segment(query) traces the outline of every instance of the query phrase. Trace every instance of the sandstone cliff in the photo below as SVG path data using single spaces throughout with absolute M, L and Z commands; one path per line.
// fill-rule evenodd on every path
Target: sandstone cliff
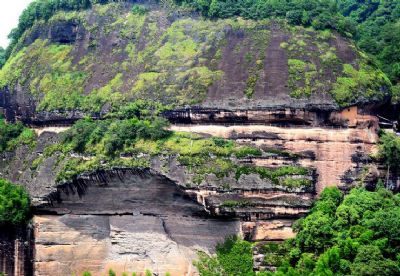
M 12 235 L 0 238 L 12 252 L 32 258 L 33 267 L 24 269 L 38 275 L 70 275 L 89 270 L 98 275 L 112 268 L 117 272 L 143 272 L 148 269 L 160 274 L 169 272 L 173 275 L 197 275 L 192 263 L 198 250 L 212 253 L 216 244 L 233 233 L 251 241 L 280 241 L 294 236 L 291 223 L 308 212 L 314 200 L 325 186 L 338 185 L 344 189 L 364 184 L 371 155 L 376 149 L 378 120 L 372 114 L 388 97 L 388 81 L 351 42 L 333 32 L 318 32 L 310 28 L 294 27 L 281 20 L 257 21 L 239 19 L 207 20 L 193 14 L 175 13 L 151 4 L 147 14 L 132 14 L 130 3 L 115 3 L 107 5 L 96 5 L 90 10 L 67 13 L 60 12 L 47 22 L 38 22 L 23 35 L 10 59 L 0 72 L 0 107 L 9 121 L 20 120 L 36 129 L 38 135 L 35 147 L 21 146 L 14 151 L 1 153 L 0 176 L 25 186 L 31 195 L 35 215 L 32 224 L 34 229 L 33 254 L 15 249 L 19 244 Z M 231 154 L 222 158 L 208 151 L 198 170 L 189 162 L 183 162 L 182 153 L 172 151 L 152 153 L 151 144 L 144 143 L 140 152 L 118 154 L 118 165 L 102 160 L 102 156 L 85 155 L 59 149 L 61 133 L 78 119 L 88 116 L 98 120 L 129 102 L 144 99 L 165 104 L 168 108 L 161 115 L 171 122 L 171 130 L 185 133 L 172 142 L 185 146 L 184 141 L 192 145 L 192 137 L 201 140 L 212 136 L 224 138 L 238 146 L 254 147 L 260 154 L 256 156 L 237 157 Z M 70 160 L 98 163 L 69 179 L 57 179 Z M 0 269 L 16 275 L 22 275 L 18 259 L 1 256 Z M 271 171 L 286 167 L 298 170 L 271 178 L 262 175 L 263 169 Z M 225 170 L 222 174 L 212 167 Z M 237 174 L 238 168 L 247 169 Z
M 284 21 L 255 21 L 239 19 L 206 20 L 192 14 L 175 14 L 156 5 L 151 6 L 147 14 L 132 14 L 130 3 L 115 3 L 106 5 L 97 5 L 86 11 L 65 13 L 59 12 L 47 22 L 38 22 L 22 36 L 11 57 L 0 73 L 0 105 L 10 119 L 16 117 L 28 123 L 65 123 L 88 114 L 97 117 L 133 99 L 151 99 L 178 107 L 193 106 L 225 110 L 248 110 L 284 108 L 331 111 L 347 105 L 376 103 L 383 100 L 389 95 L 387 78 L 378 70 L 373 67 L 363 53 L 359 52 L 351 42 L 330 31 L 319 32 L 309 28 L 288 26 Z

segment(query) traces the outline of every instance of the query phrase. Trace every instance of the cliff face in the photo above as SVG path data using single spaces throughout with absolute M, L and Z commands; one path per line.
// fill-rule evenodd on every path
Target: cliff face
M 25 252 L 18 253 L 32 259 L 34 275 L 59 275 L 80 274 L 87 269 L 95 275 L 105 273 L 110 268 L 117 272 L 144 272 L 147 268 L 156 273 L 170 272 L 174 275 L 196 275 L 192 262 L 198 249 L 212 253 L 215 245 L 229 235 L 239 235 L 250 241 L 280 241 L 294 236 L 291 226 L 294 220 L 307 214 L 316 196 L 327 186 L 337 185 L 345 189 L 377 177 L 368 165 L 377 141 L 377 119 L 368 113 L 387 96 L 388 81 L 350 42 L 334 33 L 290 26 L 282 21 L 255 21 L 239 19 L 205 20 L 194 15 L 172 13 L 155 5 L 145 14 L 133 14 L 129 3 L 114 3 L 105 6 L 95 5 L 91 10 L 58 14 L 46 22 L 38 22 L 25 33 L 8 62 L 0 72 L 0 108 L 9 120 L 18 119 L 35 127 L 38 135 L 35 147 L 22 146 L 11 152 L 2 153 L 0 160 L 0 176 L 25 186 L 30 194 L 34 208 L 34 257 Z M 65 152 L 58 148 L 60 134 L 78 119 L 88 115 L 97 119 L 137 98 L 167 104 L 169 109 L 161 114 L 172 123 L 171 130 L 189 132 L 192 144 L 192 135 L 224 137 L 240 146 L 253 146 L 261 151 L 259 155 L 250 157 L 225 156 L 223 160 L 210 152 L 200 170 L 195 171 L 196 159 L 183 160 L 179 154 L 151 153 L 151 149 L 140 153 L 119 155 L 119 162 L 146 159 L 144 165 L 111 166 L 103 157 Z M 107 168 L 86 171 L 68 181 L 58 182 L 57 175 L 72 158 L 87 161 L 95 160 Z M 272 178 L 253 170 L 239 172 L 239 168 L 255 167 L 268 170 L 283 168 L 298 169 Z M 20 267 L 21 262 L 3 255 L 0 268 L 10 274 L 21 275 L 14 267 Z M 7 249 L 13 247 L 15 236 L 0 237 Z M 187 137 L 179 136 L 172 146 L 183 145 Z M 205 168 L 218 166 L 224 174 Z
M 31 225 L 25 228 L 23 227 L 6 227 L 2 226 L 0 233 L 0 272 L 4 273 L 7 275 L 25 275 L 29 276 L 33 275 L 33 268 L 32 263 L 34 251 L 33 231 L 33 227 Z
M 130 11 L 131 5 L 126 3 L 114 3 L 95 7 L 87 11 L 57 14 L 47 22 L 37 22 L 20 40 L 12 56 L 0 72 L 0 103 L 9 118 L 17 117 L 28 123 L 65 123 L 88 114 L 96 117 L 131 100 L 138 99 L 151 99 L 178 107 L 191 106 L 227 110 L 277 109 L 284 108 L 332 111 L 340 106 L 371 103 L 383 100 L 388 93 L 388 82 L 382 73 L 372 67 L 364 56 L 350 42 L 336 34 L 328 31 L 320 32 L 300 27 L 292 27 L 281 21 L 256 21 L 237 19 L 228 19 L 212 21 L 185 14 L 178 16 L 155 5 L 144 15 L 134 14 Z
M 217 242 L 222 242 L 225 236 L 240 233 L 239 220 L 235 219 L 222 220 L 209 217 L 202 207 L 193 201 L 173 183 L 164 178 L 145 173 L 130 171 L 121 171 L 117 174 L 105 176 L 108 183 L 101 185 L 88 181 L 84 195 L 78 196 L 73 189 L 60 192 L 61 203 L 54 202 L 52 206 L 41 206 L 37 212 L 46 212 L 54 215 L 38 215 L 34 217 L 36 245 L 35 270 L 36 275 L 50 275 L 54 274 L 65 275 L 76 273 L 80 275 L 83 271 L 88 270 L 95 274 L 106 274 L 109 268 L 119 273 L 126 272 L 144 272 L 147 268 L 156 273 L 170 272 L 174 275 L 191 275 L 195 270 L 191 263 L 196 257 L 196 250 L 212 252 Z
M 292 127 L 288 128 L 259 125 L 242 125 L 226 127 L 219 125 L 171 125 L 172 130 L 189 132 L 228 138 L 244 144 L 253 144 L 263 149 L 288 150 L 292 155 L 285 156 L 255 157 L 241 161 L 269 168 L 277 168 L 289 165 L 304 166 L 312 169 L 312 186 L 306 187 L 290 188 L 277 185 L 255 174 L 243 175 L 238 179 L 231 177 L 219 178 L 211 174 L 205 176 L 201 183 L 193 186 L 193 172 L 178 162 L 176 158 L 159 156 L 153 158 L 149 169 L 119 168 L 82 174 L 73 181 L 60 184 L 55 179 L 59 164 L 57 153 L 51 156 L 44 156 L 44 160 L 35 169 L 31 164 L 44 153 L 46 147 L 59 141 L 58 131 L 66 128 L 45 128 L 37 131 L 40 135 L 35 149 L 20 148 L 13 154 L 5 155 L 0 167 L 2 176 L 13 180 L 26 186 L 32 196 L 36 214 L 34 218 L 35 240 L 34 270 L 36 275 L 64 274 L 81 273 L 86 270 L 104 274 L 110 267 L 117 271 L 140 272 L 148 269 L 160 273 L 170 272 L 174 275 L 196 274 L 191 262 L 196 259 L 196 251 L 201 250 L 212 253 L 216 244 L 224 240 L 227 235 L 236 234 L 252 241 L 278 241 L 293 237 L 291 226 L 294 220 L 307 213 L 317 193 L 325 187 L 333 184 L 348 187 L 361 181 L 366 163 L 362 157 L 372 152 L 377 138 L 374 129 L 348 128 L 344 129 Z M 353 172 L 354 178 L 348 178 L 348 171 Z

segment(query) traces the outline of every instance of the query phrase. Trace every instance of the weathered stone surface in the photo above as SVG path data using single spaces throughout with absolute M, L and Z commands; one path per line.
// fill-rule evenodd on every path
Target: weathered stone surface
M 105 185 L 88 186 L 81 198 L 76 194 L 61 193 L 62 204 L 54 202 L 53 206 L 38 209 L 48 212 L 55 212 L 62 216 L 39 215 L 34 218 L 36 243 L 35 270 L 37 275 L 69 275 L 73 273 L 79 274 L 86 270 L 90 270 L 96 275 L 107 272 L 110 267 L 117 272 L 144 272 L 147 268 L 156 273 L 169 272 L 173 275 L 195 275 L 195 270 L 192 265 L 197 250 L 213 252 L 216 244 L 223 241 L 226 236 L 241 233 L 239 220 L 224 220 L 208 217 L 202 206 L 194 202 L 183 194 L 176 185 L 164 179 L 151 176 L 132 176 L 121 180 L 117 177 Z
M 6 275 L 29 276 L 33 275 L 33 271 L 32 262 L 34 247 L 33 238 L 33 229 L 30 225 L 26 227 L 13 227 L 2 225 L 0 227 L 0 274 L 3 273 Z
M 280 219 L 278 220 L 263 221 L 251 222 L 243 222 L 242 228 L 245 229 L 248 234 L 252 240 L 259 241 L 280 241 L 295 237 L 295 233 L 293 232 L 292 227 L 293 220 Z
M 262 180 L 256 175 L 244 175 L 237 181 L 233 176 L 219 180 L 212 176 L 207 176 L 205 184 L 190 188 L 186 184 L 192 180 L 189 172 L 177 163 L 176 157 L 154 157 L 151 168 L 146 170 L 125 169 L 84 175 L 80 181 L 58 185 L 55 181 L 56 156 L 45 159 L 36 172 L 29 169 L 32 161 L 41 156 L 46 145 L 56 142 L 59 138 L 58 132 L 65 129 L 41 128 L 37 147 L 32 151 L 22 148 L 13 153 L 6 153 L 0 161 L 0 173 L 5 177 L 26 186 L 36 207 L 35 226 L 35 253 L 34 266 L 36 275 L 68 275 L 89 270 L 95 275 L 105 274 L 110 267 L 117 272 L 142 272 L 148 269 L 158 273 L 170 272 L 174 275 L 192 275 L 196 273 L 192 265 L 197 250 L 212 252 L 216 243 L 222 241 L 227 235 L 236 234 L 253 241 L 280 241 L 294 236 L 291 227 L 293 221 L 307 213 L 314 199 L 314 190 L 288 189 L 274 185 L 266 180 Z M 375 150 L 377 138 L 374 129 L 348 128 L 344 129 L 295 127 L 289 128 L 260 125 L 222 126 L 171 126 L 174 130 L 195 132 L 210 136 L 217 136 L 234 139 L 238 142 L 246 144 L 252 143 L 264 148 L 276 148 L 295 153 L 296 157 L 274 157 L 252 158 L 251 162 L 260 166 L 275 167 L 286 165 L 299 165 L 316 168 L 318 173 L 318 192 L 328 185 L 352 185 L 345 182 L 344 173 L 352 169 L 351 179 L 359 179 L 360 168 L 369 162 L 367 155 Z M 241 206 L 223 206 L 227 200 L 237 200 L 247 202 Z M 221 183 L 229 181 L 230 189 L 221 188 Z M 52 201 L 52 206 L 43 200 L 47 194 Z
M 187 131 L 211 135 L 228 138 L 236 138 L 238 142 L 253 143 L 261 147 L 278 148 L 294 153 L 302 154 L 304 152 L 309 151 L 313 152 L 314 158 L 300 158 L 294 162 L 307 167 L 311 166 L 316 168 L 318 173 L 317 192 L 321 192 L 324 187 L 335 185 L 342 183 L 342 177 L 348 170 L 357 166 L 357 160 L 354 160 L 353 155 L 357 153 L 369 154 L 376 151 L 376 144 L 378 137 L 374 128 L 367 129 L 347 128 L 338 129 L 334 128 L 303 128 L 297 127 L 286 128 L 271 126 L 260 125 L 242 126 L 195 125 L 187 126 L 172 126 L 171 129 L 178 131 Z M 279 165 L 290 164 L 294 161 L 287 160 L 267 159 L 261 159 L 253 158 L 253 162 L 260 166 Z M 274 138 L 261 138 L 249 139 L 254 131 L 256 136 L 261 132 L 268 133 Z

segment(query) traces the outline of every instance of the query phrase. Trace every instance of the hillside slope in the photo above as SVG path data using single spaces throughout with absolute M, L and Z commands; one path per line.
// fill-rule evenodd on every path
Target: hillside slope
M 251 21 L 238 18 L 211 21 L 192 15 L 173 16 L 158 6 L 153 6 L 145 13 L 133 13 L 129 3 L 114 3 L 105 5 L 95 5 L 91 10 L 76 12 L 59 12 L 47 22 L 40 21 L 24 33 L 7 62 L 0 72 L 0 107 L 6 108 L 9 119 L 15 116 L 29 122 L 36 115 L 51 117 L 57 114 L 58 118 L 83 117 L 82 113 L 103 114 L 135 99 L 152 99 L 174 107 L 195 106 L 224 109 L 297 108 L 332 110 L 355 104 L 364 104 L 382 101 L 389 95 L 390 83 L 386 76 L 371 65 L 365 55 L 357 50 L 352 43 L 331 31 L 316 31 L 311 28 L 293 27 L 280 20 Z

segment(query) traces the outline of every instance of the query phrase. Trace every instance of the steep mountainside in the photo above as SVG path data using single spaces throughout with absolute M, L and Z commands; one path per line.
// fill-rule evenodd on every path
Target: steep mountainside
M 26 31 L 15 48 L 13 54 L 0 72 L 0 102 L 10 119 L 16 116 L 24 121 L 78 118 L 85 114 L 100 115 L 133 99 L 153 99 L 176 107 L 195 106 L 222 109 L 259 109 L 283 107 L 330 110 L 354 104 L 366 104 L 384 100 L 389 94 L 389 82 L 385 75 L 371 65 L 365 55 L 358 51 L 352 43 L 331 31 L 315 31 L 311 28 L 293 27 L 281 20 L 268 20 L 258 21 L 235 19 L 206 20 L 199 17 L 186 15 L 172 15 L 155 5 L 145 14 L 131 13 L 131 3 L 114 3 L 106 5 L 95 5 L 92 10 L 77 12 L 59 12 L 47 22 L 36 22 L 32 28 Z

